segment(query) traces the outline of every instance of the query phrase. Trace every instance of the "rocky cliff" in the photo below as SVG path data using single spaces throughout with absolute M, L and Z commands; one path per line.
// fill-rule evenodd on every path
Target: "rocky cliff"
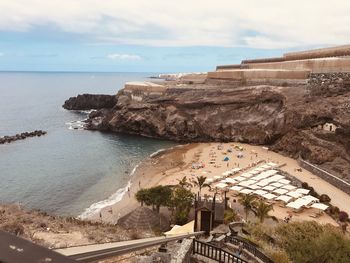
M 122 90 L 118 93 L 114 107 L 101 109 L 92 113 L 88 121 L 89 129 L 132 134 L 189 142 L 206 141 L 237 141 L 256 144 L 268 145 L 274 150 L 296 158 L 300 156 L 313 163 L 318 164 L 346 179 L 350 171 L 350 89 L 348 84 L 349 74 L 339 76 L 323 74 L 314 74 L 307 85 L 281 86 L 264 85 L 256 86 L 241 86 L 229 83 L 194 85 L 168 87 L 164 94 L 137 93 L 137 100 L 131 91 Z M 315 92 L 318 86 L 322 86 L 322 92 Z M 329 79 L 338 79 L 335 86 Z

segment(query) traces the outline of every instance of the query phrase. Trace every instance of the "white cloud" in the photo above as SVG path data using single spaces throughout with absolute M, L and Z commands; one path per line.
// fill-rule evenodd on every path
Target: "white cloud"
M 283 48 L 312 45 L 318 46 L 344 44 L 350 42 L 350 1 L 346 0 L 296 0 L 292 1 L 270 0 L 220 0 L 216 1 L 188 0 L 167 1 L 161 0 L 130 0 L 126 1 L 114 0 L 105 1 L 97 0 L 0 0 L 0 7 L 1 12 L 0 21 L 0 30 L 19 31 L 27 31 L 39 26 L 49 25 L 65 32 L 85 34 L 95 41 L 101 43 L 110 42 L 114 43 L 159 46 L 188 46 L 192 45 L 207 46 L 221 46 L 230 47 L 237 46 L 271 48 Z
M 114 53 L 116 54 L 111 54 L 107 55 L 107 58 L 114 60 L 141 60 L 141 57 L 137 55 L 129 54 L 120 54 Z

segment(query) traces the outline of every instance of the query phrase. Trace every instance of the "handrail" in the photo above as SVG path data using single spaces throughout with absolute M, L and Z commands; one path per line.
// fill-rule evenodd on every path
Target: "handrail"
M 87 245 L 73 248 L 59 249 L 55 251 L 69 257 L 79 262 L 83 262 L 87 263 L 109 258 L 114 256 L 118 256 L 135 251 L 163 244 L 169 242 L 192 237 L 199 235 L 204 234 L 204 230 L 200 232 L 195 232 L 188 234 L 175 235 L 171 237 L 166 237 L 150 238 L 134 240 L 122 242 L 118 242 L 108 243 L 97 245 Z
M 198 240 L 194 239 L 193 242 L 193 254 L 198 254 L 200 255 L 222 263 L 222 262 L 233 263 L 247 263 L 249 262 L 221 248 L 208 243 L 202 242 Z
M 264 262 L 265 263 L 274 263 L 272 260 L 261 251 L 251 242 L 241 237 L 233 236 L 226 236 L 225 241 L 237 246 L 238 246 L 241 244 L 243 245 L 243 249 L 244 249 L 251 253 L 254 257 L 258 258 Z

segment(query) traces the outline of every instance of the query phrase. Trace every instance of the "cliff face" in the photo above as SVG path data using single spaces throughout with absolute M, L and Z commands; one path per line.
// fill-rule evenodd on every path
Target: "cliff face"
M 122 90 L 118 93 L 116 102 L 113 108 L 96 111 L 91 114 L 88 123 L 88 128 L 99 130 L 122 133 L 137 134 L 145 136 L 163 138 L 179 141 L 193 142 L 198 141 L 237 141 L 249 143 L 269 145 L 272 149 L 296 158 L 300 155 L 305 159 L 322 166 L 346 179 L 350 171 L 350 89 L 340 81 L 336 87 L 331 84 L 323 86 L 324 93 L 314 92 L 316 83 L 323 82 L 317 78 L 328 78 L 323 74 L 312 79 L 308 85 L 281 87 L 271 86 L 233 87 L 228 83 L 219 85 L 215 88 L 209 88 L 204 85 L 190 85 L 179 88 L 170 88 L 162 95 L 149 93 L 133 94 L 128 91 Z

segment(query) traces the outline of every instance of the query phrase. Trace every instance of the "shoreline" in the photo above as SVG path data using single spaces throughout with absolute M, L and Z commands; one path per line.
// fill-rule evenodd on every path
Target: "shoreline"
M 332 200 L 332 204 L 347 212 L 350 202 L 347 194 L 336 188 L 320 178 L 304 169 L 301 173 L 295 170 L 300 167 L 296 160 L 268 150 L 264 147 L 238 143 L 197 143 L 175 146 L 165 150 L 157 151 L 156 155 L 152 154 L 140 163 L 136 169 L 134 174 L 130 179 L 130 191 L 125 191 L 120 201 L 102 208 L 99 213 L 88 216 L 87 220 L 99 221 L 116 224 L 119 219 L 136 208 L 140 205 L 133 196 L 139 189 L 152 187 L 158 185 L 172 185 L 177 184 L 177 181 L 185 176 L 191 181 L 197 176 L 202 175 L 208 177 L 220 174 L 230 168 L 234 167 L 247 168 L 251 167 L 252 162 L 263 161 L 273 161 L 280 164 L 285 164 L 281 169 L 298 179 L 309 184 L 320 194 L 326 194 L 330 196 Z M 223 162 L 221 157 L 226 156 L 221 150 L 220 160 L 217 160 L 218 165 L 209 164 L 209 154 L 213 149 L 217 149 L 218 145 L 222 145 L 226 148 L 235 145 L 240 146 L 244 148 L 244 158 L 239 159 L 231 155 L 229 162 Z M 279 218 L 283 219 L 287 210 L 276 206 L 273 213 Z M 192 169 L 191 165 L 196 162 L 205 164 L 205 167 L 200 169 Z M 306 212 L 306 216 L 299 216 L 297 220 L 312 220 Z M 335 224 L 328 217 L 324 216 L 322 222 Z M 210 192 L 201 190 L 203 194 L 210 194 Z M 217 153 L 219 156 L 220 152 L 218 149 Z M 196 191 L 195 186 L 192 190 Z M 101 212 L 102 218 L 99 217 Z

